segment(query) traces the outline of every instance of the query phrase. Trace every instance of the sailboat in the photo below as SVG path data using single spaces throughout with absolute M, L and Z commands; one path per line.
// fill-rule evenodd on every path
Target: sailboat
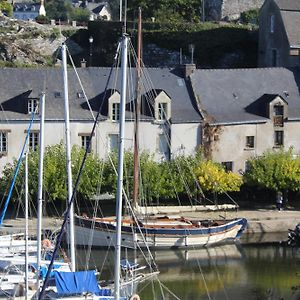
M 124 140 L 125 107 L 126 91 L 126 81 L 122 82 L 122 92 L 121 103 L 123 103 L 123 114 L 121 111 L 121 118 L 124 123 L 120 122 L 120 132 L 124 132 L 121 136 L 122 141 L 119 146 L 118 184 L 117 204 L 116 213 L 118 216 L 116 235 L 115 256 L 115 275 L 114 282 L 100 287 L 96 278 L 96 270 L 84 271 L 75 271 L 75 263 L 72 262 L 72 272 L 64 272 L 58 271 L 54 272 L 55 286 L 49 286 L 49 280 L 50 274 L 58 248 L 61 242 L 66 225 L 72 222 L 71 216 L 74 196 L 81 175 L 78 176 L 74 185 L 74 189 L 72 191 L 72 179 L 68 181 L 69 186 L 68 193 L 69 197 L 61 230 L 57 238 L 56 247 L 41 290 L 38 295 L 39 299 L 82 299 L 105 300 L 115 299 L 122 300 L 133 299 L 138 296 L 133 294 L 135 285 L 147 277 L 157 274 L 157 272 L 145 276 L 139 273 L 142 268 L 137 264 L 133 264 L 127 261 L 121 260 L 121 229 L 122 207 L 122 189 Z M 125 79 L 127 70 L 126 65 L 128 36 L 124 35 L 122 39 L 122 64 L 123 76 Z M 66 46 L 63 45 L 62 50 L 65 92 L 65 101 L 68 97 L 67 88 L 66 50 Z M 129 276 L 126 280 L 122 280 L 121 269 Z M 68 113 L 66 113 L 66 135 L 68 132 Z M 73 244 L 74 240 L 69 240 L 70 244 L 75 254 L 75 248 Z M 67 164 L 71 158 L 67 150 Z M 69 164 L 68 173 L 69 178 L 71 170 L 71 164 Z M 83 160 L 80 173 L 83 168 L 86 155 Z M 65 104 L 66 111 L 68 111 L 68 104 Z M 85 153 L 88 154 L 88 145 Z M 71 233 L 71 239 L 74 237 Z M 95 121 L 94 126 L 97 126 Z
M 240 237 L 247 225 L 247 220 L 243 218 L 238 218 L 230 220 L 221 219 L 219 220 L 193 220 L 180 216 L 166 213 L 162 215 L 148 215 L 134 212 L 141 211 L 141 207 L 137 205 L 138 199 L 138 137 L 139 135 L 138 128 L 140 108 L 140 93 L 137 93 L 136 98 L 135 116 L 134 151 L 134 165 L 133 206 L 130 210 L 130 215 L 122 218 L 121 229 L 118 221 L 120 216 L 116 216 L 101 218 L 95 217 L 79 216 L 75 216 L 76 244 L 82 246 L 91 244 L 96 247 L 108 247 L 115 243 L 115 231 L 121 231 L 122 235 L 122 246 L 135 249 L 140 248 L 167 248 L 180 247 L 184 248 L 191 247 L 204 246 L 229 240 L 234 240 Z M 138 29 L 139 34 L 137 60 L 137 91 L 140 92 L 141 62 L 141 13 L 140 13 Z M 125 109 L 120 114 L 125 114 Z M 124 129 L 120 125 L 120 131 Z M 121 197 L 117 194 L 117 200 Z M 164 209 L 168 212 L 168 206 Z M 119 132 L 120 138 L 123 133 Z M 130 204 L 128 200 L 126 204 Z M 121 138 L 119 143 L 122 143 Z

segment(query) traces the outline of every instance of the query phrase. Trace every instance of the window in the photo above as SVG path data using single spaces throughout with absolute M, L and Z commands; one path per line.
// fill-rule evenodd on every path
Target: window
M 34 113 L 38 113 L 38 103 L 39 103 L 38 99 L 28 99 L 28 114 Z
M 254 136 L 246 136 L 246 147 L 249 148 L 254 148 Z
M 229 162 L 222 162 L 222 164 L 226 172 L 229 172 L 233 170 L 233 162 L 231 161 L 227 161 Z
M 112 103 L 112 112 L 111 119 L 114 121 L 118 121 L 120 117 L 120 103 Z
M 158 115 L 157 119 L 160 120 L 166 120 L 167 118 L 167 105 L 169 104 L 162 102 L 160 103 L 158 103 Z
M 277 65 L 277 50 L 275 49 L 270 50 L 272 51 L 271 54 L 271 63 L 273 67 L 276 67 Z
M 157 147 L 158 153 L 163 155 L 163 159 L 165 160 L 166 158 L 168 161 L 169 157 L 169 145 L 168 136 L 167 138 L 166 134 L 159 134 L 158 137 Z
M 29 147 L 31 151 L 36 151 L 39 145 L 39 133 L 37 132 L 30 132 L 29 137 Z
M 274 144 L 276 146 L 282 146 L 284 141 L 284 132 L 282 131 L 275 131 Z
M 270 18 L 270 33 L 274 33 L 275 23 L 275 15 L 271 15 Z
M 81 144 L 82 148 L 86 149 L 89 145 L 88 152 L 89 153 L 90 153 L 92 148 L 92 140 L 90 140 L 90 136 L 88 135 L 82 135 L 81 138 Z M 89 140 L 90 142 L 88 146 L 88 144 Z
M 284 108 L 283 105 L 279 104 L 278 104 L 274 106 L 274 115 L 277 116 L 283 116 L 284 112 Z
M 58 98 L 62 97 L 61 92 L 58 91 L 54 92 L 55 99 L 56 98 Z
M 7 132 L 0 132 L 0 153 L 7 153 Z
M 118 149 L 118 134 L 109 134 L 109 151 L 114 151 Z

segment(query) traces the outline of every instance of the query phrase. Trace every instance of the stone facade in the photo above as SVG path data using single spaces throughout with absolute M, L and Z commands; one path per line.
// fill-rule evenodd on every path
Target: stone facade
M 206 20 L 217 20 L 215 21 L 224 20 L 234 20 L 239 19 L 240 15 L 242 12 L 260 8 L 264 1 L 262 0 L 210 0 L 208 1 L 206 0 L 205 5 L 205 12 Z

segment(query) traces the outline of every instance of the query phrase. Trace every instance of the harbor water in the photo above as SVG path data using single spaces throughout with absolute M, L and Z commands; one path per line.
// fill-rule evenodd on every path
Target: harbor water
M 138 293 L 141 299 L 145 300 L 176 299 L 192 300 L 211 299 L 218 300 L 231 299 L 238 300 L 242 299 L 247 300 L 295 300 L 300 299 L 300 249 L 287 246 L 278 242 L 268 243 L 253 243 L 247 237 L 239 243 L 219 245 L 213 247 L 184 250 L 167 250 L 151 251 L 160 272 L 157 278 L 143 282 L 138 287 Z M 78 251 L 78 260 L 82 268 L 86 267 L 85 262 L 88 255 L 90 268 L 96 267 L 100 274 L 100 279 L 109 279 L 113 278 L 114 253 L 109 250 L 92 250 L 90 253 L 83 249 Z M 143 254 L 131 250 L 122 253 L 123 257 L 143 265 L 147 257 L 147 253 Z M 255 242 L 257 237 L 253 237 Z

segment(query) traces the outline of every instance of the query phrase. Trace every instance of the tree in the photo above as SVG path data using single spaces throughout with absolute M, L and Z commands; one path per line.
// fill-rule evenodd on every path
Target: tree
M 195 21 L 199 21 L 199 12 L 201 5 L 201 1 L 197 0 L 159 0 L 155 1 L 143 0 L 135 0 L 128 2 L 128 10 L 131 18 L 138 14 L 136 12 L 138 7 L 141 7 L 143 14 L 143 18 L 150 20 L 153 16 L 159 21 L 165 22 L 170 20 L 178 22 L 179 21 L 189 21 L 187 22 Z
M 220 194 L 227 192 L 239 191 L 242 184 L 242 178 L 240 175 L 230 172 L 226 172 L 223 167 L 219 164 L 215 163 L 210 160 L 203 160 L 199 165 L 196 171 L 196 174 L 199 181 L 200 186 L 202 187 L 204 191 L 214 192 Z
M 0 11 L 7 16 L 9 16 L 9 17 L 13 15 L 13 8 L 10 2 L 6 1 L 7 0 L 3 0 L 1 1 L 0 2 Z
M 44 174 L 43 187 L 48 201 L 61 200 L 65 200 L 67 197 L 67 193 L 66 184 L 67 180 L 66 167 L 65 148 L 62 143 L 60 144 L 46 147 L 44 155 Z M 80 180 L 77 192 L 77 196 L 82 199 L 89 199 L 96 193 L 100 180 L 101 173 L 99 175 L 97 171 L 101 169 L 101 161 L 91 153 L 89 153 Z M 29 194 L 32 200 L 37 198 L 39 156 L 37 151 L 30 153 L 28 157 L 29 180 Z M 76 179 L 85 150 L 74 145 L 71 152 L 72 162 L 73 183 Z M 16 168 L 17 160 L 16 160 L 11 164 L 7 164 L 4 169 L 0 183 L 2 191 L 5 191 L 9 187 Z M 23 184 L 24 164 L 22 164 L 15 185 L 13 197 L 16 199 L 18 191 L 22 190 Z
M 245 173 L 244 178 L 245 183 L 250 186 L 256 186 L 263 189 L 269 189 L 275 191 L 282 191 L 286 190 L 295 191 L 300 191 L 300 159 L 298 155 L 295 159 L 292 153 L 292 147 L 287 152 L 282 149 L 275 151 L 268 151 L 264 153 L 261 157 L 252 158 L 249 162 L 250 166 L 249 170 Z
M 88 22 L 90 14 L 88 10 L 86 9 L 75 7 L 77 8 L 73 8 L 70 12 L 70 19 L 79 22 Z

